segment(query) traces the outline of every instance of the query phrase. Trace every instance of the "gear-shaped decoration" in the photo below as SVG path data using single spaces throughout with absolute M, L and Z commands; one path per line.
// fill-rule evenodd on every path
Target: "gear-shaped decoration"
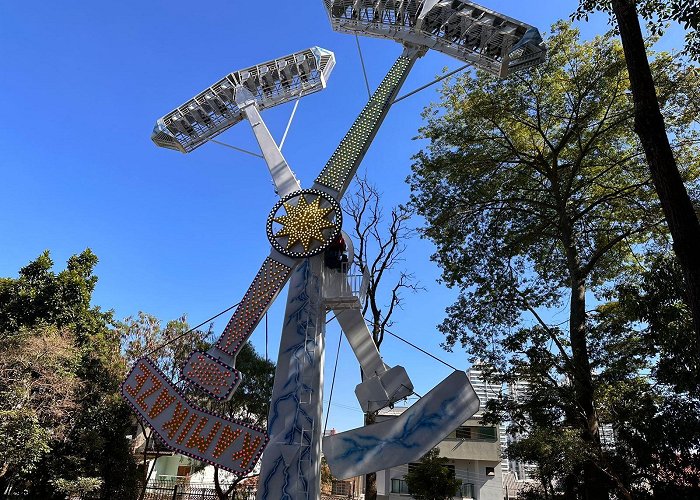
M 305 189 L 291 193 L 280 200 L 273 208 L 267 220 L 267 232 L 268 238 L 273 247 L 284 255 L 294 258 L 304 258 L 316 255 L 324 251 L 339 236 L 342 225 L 342 210 L 337 200 L 320 190 L 314 189 Z M 279 214 L 283 207 L 286 214 Z

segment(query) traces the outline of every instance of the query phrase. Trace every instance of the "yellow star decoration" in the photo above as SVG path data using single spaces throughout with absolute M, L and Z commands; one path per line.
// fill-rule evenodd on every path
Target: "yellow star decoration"
M 333 223 L 326 219 L 327 215 L 333 211 L 333 208 L 320 208 L 320 197 L 315 198 L 309 205 L 302 194 L 296 206 L 289 203 L 283 204 L 287 214 L 273 219 L 273 221 L 282 224 L 283 228 L 273 236 L 276 238 L 288 235 L 287 250 L 291 249 L 296 243 L 301 243 L 306 253 L 309 249 L 314 239 L 323 242 L 325 238 L 322 231 L 327 228 L 335 227 Z

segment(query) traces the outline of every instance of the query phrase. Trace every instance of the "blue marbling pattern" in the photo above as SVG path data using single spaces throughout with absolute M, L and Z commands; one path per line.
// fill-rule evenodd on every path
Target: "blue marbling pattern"
M 334 475 L 341 479 L 357 476 L 416 461 L 441 441 L 449 433 L 471 417 L 479 409 L 479 400 L 469 382 L 465 372 L 455 371 L 421 399 L 399 416 L 383 422 L 334 435 L 325 437 L 323 441 L 324 454 Z
M 259 500 L 287 500 L 303 498 L 316 498 L 319 481 L 320 463 L 321 381 L 323 358 L 323 338 L 324 318 L 320 293 L 320 280 L 317 269 L 319 263 L 309 258 L 298 267 L 291 279 L 286 311 L 286 319 L 283 328 L 268 425 L 270 443 L 264 453 L 257 496 Z

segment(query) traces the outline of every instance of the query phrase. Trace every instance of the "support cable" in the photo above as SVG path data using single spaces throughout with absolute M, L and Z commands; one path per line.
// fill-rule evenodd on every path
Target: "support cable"
M 395 99 L 391 104 L 392 105 L 413 95 L 455 74 L 464 70 L 472 65 L 470 62 L 438 78 L 427 84 L 422 86 L 415 90 Z
M 441 359 L 416 345 L 394 333 L 384 328 L 384 332 L 398 339 L 421 352 L 456 371 L 459 371 L 459 369 Z M 373 324 L 372 321 L 368 323 Z
M 283 136 L 279 145 L 279 150 L 281 151 L 285 142 L 292 123 L 300 101 L 301 95 L 297 99 L 295 103 L 291 114 L 284 132 Z
M 199 324 L 180 335 L 163 343 L 159 346 L 146 353 L 144 357 L 148 357 L 154 353 L 162 349 L 168 345 L 196 330 L 202 326 L 214 320 L 238 306 L 242 302 L 240 302 L 233 305 Z
M 385 332 L 411 346 L 430 357 L 439 362 L 447 366 L 456 371 L 459 369 L 450 364 L 442 360 L 434 355 L 403 338 L 385 329 Z
M 246 154 L 254 156 L 258 158 L 264 159 L 264 156 L 245 149 L 234 146 L 214 139 L 210 139 L 207 141 L 227 147 Z
M 330 407 L 332 403 L 333 393 L 338 363 L 339 358 L 339 354 L 343 336 L 342 330 L 340 330 L 339 335 L 339 340 L 337 349 L 335 362 L 333 374 L 328 403 L 326 414 L 325 424 L 324 425 L 323 436 L 325 436 L 327 428 L 330 411 Z
M 265 315 L 265 357 L 266 361 L 269 361 L 268 350 L 268 312 L 266 312 Z
M 363 72 L 369 99 L 371 99 L 371 91 L 368 79 L 367 73 L 363 56 L 358 35 L 355 34 L 356 41 L 359 55 Z

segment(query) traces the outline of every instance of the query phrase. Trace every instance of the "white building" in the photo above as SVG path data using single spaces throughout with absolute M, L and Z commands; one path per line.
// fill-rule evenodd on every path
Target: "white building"
M 518 460 L 509 460 L 510 470 L 514 473 L 517 480 L 521 482 L 526 481 L 531 481 L 536 479 L 537 466 L 535 464 L 523 462 Z M 518 380 L 508 385 L 508 392 L 510 397 L 516 402 L 522 402 L 527 397 L 530 390 L 530 382 L 525 380 Z M 508 436 L 508 443 L 516 442 L 518 440 L 518 436 Z
M 482 416 L 488 401 L 500 398 L 502 393 L 502 384 L 491 382 L 486 379 L 481 365 L 477 364 L 470 368 L 467 373 L 469 380 L 473 387 L 480 401 L 480 408 L 474 418 L 477 418 Z M 501 469 L 504 474 L 510 471 L 510 464 L 504 453 L 508 445 L 505 423 L 499 426 L 500 445 L 502 459 L 501 464 Z
M 503 475 L 512 474 L 517 481 L 533 481 L 536 477 L 536 465 L 515 460 L 510 460 L 507 456 L 507 448 L 510 443 L 517 441 L 518 437 L 508 436 L 506 431 L 507 423 L 503 422 L 499 427 L 501 451 L 501 468 Z M 490 382 L 485 378 L 482 366 L 477 364 L 467 372 L 471 383 L 480 399 L 481 404 L 480 409 L 475 418 L 479 417 L 483 412 L 488 401 L 500 398 L 504 387 L 499 383 Z M 519 380 L 505 386 L 510 397 L 516 401 L 522 401 L 527 395 L 530 388 L 530 382 L 523 380 Z
M 478 417 L 469 420 L 451 433 L 438 445 L 440 455 L 450 460 L 448 467 L 454 470 L 455 477 L 462 481 L 462 489 L 455 499 L 486 500 L 503 500 L 503 496 L 499 431 L 497 427 L 480 425 Z M 407 500 L 411 498 L 404 476 L 414 464 L 407 464 L 377 472 L 377 491 L 379 500 Z M 386 409 L 379 413 L 377 421 L 394 418 L 407 409 L 397 407 L 392 410 Z

